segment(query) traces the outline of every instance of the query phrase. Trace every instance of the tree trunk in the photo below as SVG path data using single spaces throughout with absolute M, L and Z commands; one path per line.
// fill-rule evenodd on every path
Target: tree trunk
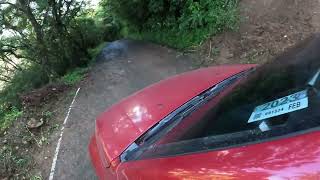
M 50 71 L 48 67 L 48 62 L 49 60 L 48 55 L 48 51 L 45 42 L 44 37 L 43 30 L 42 26 L 38 23 L 33 13 L 32 14 L 32 9 L 30 8 L 29 1 L 27 0 L 18 0 L 21 6 L 21 8 L 27 17 L 27 18 L 30 22 L 36 35 L 36 39 L 38 43 L 40 53 L 40 57 L 38 58 L 41 58 L 40 63 L 44 71 L 49 75 L 50 73 Z

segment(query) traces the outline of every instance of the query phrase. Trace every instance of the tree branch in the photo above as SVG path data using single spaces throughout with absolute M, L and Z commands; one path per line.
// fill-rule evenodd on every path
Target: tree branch
M 17 64 L 6 55 L 3 55 L 3 57 L 1 57 L 2 61 L 4 61 L 4 62 L 9 64 L 15 69 L 21 71 L 22 69 L 22 67 L 21 66 Z
M 8 83 L 10 83 L 10 80 L 9 80 L 5 78 L 0 77 L 0 81 Z M 1 75 L 0 74 L 0 76 L 1 76 Z
M 9 1 L 4 0 L 0 0 L 0 5 L 8 5 L 14 7 L 14 8 L 23 12 L 25 12 L 24 9 L 23 9 L 16 4 L 8 2 Z
M 9 82 L 12 77 L 5 75 L 2 73 L 0 75 L 2 78 L 2 79 L 6 79 L 6 81 L 7 79 Z

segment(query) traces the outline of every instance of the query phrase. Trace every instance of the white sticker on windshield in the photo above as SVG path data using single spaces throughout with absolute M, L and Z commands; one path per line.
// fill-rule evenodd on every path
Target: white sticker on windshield
M 272 101 L 262 105 L 256 107 L 254 111 L 251 115 L 249 121 L 248 119 L 248 123 L 254 122 L 262 120 L 281 115 L 295 111 L 303 109 L 308 107 L 308 99 L 307 92 L 308 91 L 304 90 L 288 96 Z

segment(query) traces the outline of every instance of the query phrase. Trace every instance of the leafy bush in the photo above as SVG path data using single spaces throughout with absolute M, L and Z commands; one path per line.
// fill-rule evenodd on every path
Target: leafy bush
M 91 58 L 92 56 L 92 60 L 96 60 L 95 59 L 103 49 L 108 44 L 107 42 L 103 42 L 101 43 L 97 46 L 95 48 L 89 49 L 89 52 Z
M 109 10 L 103 9 L 103 8 L 99 6 L 95 11 L 94 18 L 97 25 L 102 31 L 102 37 L 104 41 L 112 41 L 121 38 L 121 36 L 120 32 L 122 27 L 120 21 L 115 17 L 114 17 L 111 15 Z
M 86 68 L 77 68 L 73 70 L 68 73 L 61 78 L 62 82 L 68 85 L 74 85 L 79 82 L 83 79 L 85 74 L 87 73 L 88 69 Z
M 21 71 L 17 71 L 13 77 L 10 83 L 7 83 L 6 85 L 0 93 L 0 110 L 2 105 L 5 108 L 13 106 L 17 107 L 21 107 L 20 102 L 19 95 L 20 95 L 24 92 L 29 91 L 35 88 L 38 88 L 44 85 L 49 82 L 49 78 L 48 76 L 42 69 L 35 65 L 33 65 Z
M 132 37 L 151 40 L 179 48 L 184 48 L 196 45 L 205 39 L 226 29 L 236 29 L 238 20 L 237 0 L 154 0 L 137 0 L 133 1 L 121 0 L 104 0 L 101 4 L 104 8 L 111 11 L 115 16 L 119 17 L 120 20 L 127 28 L 128 35 Z
M 78 17 L 71 21 L 69 26 L 68 33 L 61 37 L 59 41 L 53 41 L 56 39 L 56 35 L 50 36 L 50 33 L 55 33 L 54 31 L 49 33 L 47 36 L 48 38 L 46 42 L 49 50 L 48 53 L 50 56 L 50 60 L 48 65 L 53 72 L 55 72 L 57 77 L 62 76 L 69 71 L 77 67 L 85 67 L 90 62 L 91 58 L 88 49 L 93 48 L 103 42 L 105 28 L 99 24 L 91 17 L 85 14 Z
M 18 108 L 13 107 L 12 109 L 11 107 L 11 110 L 4 112 L 0 111 L 0 132 L 2 132 L 8 128 L 13 122 L 14 121 L 22 115 L 22 112 L 17 109 Z

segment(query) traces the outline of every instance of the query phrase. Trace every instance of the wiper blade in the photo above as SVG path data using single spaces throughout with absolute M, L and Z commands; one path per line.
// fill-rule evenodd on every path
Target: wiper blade
M 197 107 L 203 100 L 201 96 L 197 96 L 187 103 L 183 105 L 179 108 L 164 119 L 157 124 L 148 132 L 138 140 L 137 139 L 137 143 L 140 145 L 143 144 L 149 140 L 155 135 L 164 128 L 175 122 L 179 121 L 189 114 L 194 110 L 194 107 Z

